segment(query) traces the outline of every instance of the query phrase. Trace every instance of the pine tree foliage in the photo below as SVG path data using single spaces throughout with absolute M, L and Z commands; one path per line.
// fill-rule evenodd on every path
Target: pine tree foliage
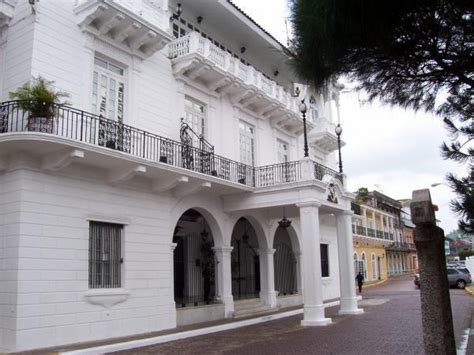
M 294 30 L 294 38 L 291 49 L 293 65 L 298 76 L 319 90 L 336 77 L 345 75 L 359 83 L 359 87 L 367 92 L 370 100 L 377 99 L 384 103 L 433 112 L 441 116 L 452 138 L 451 143 L 442 145 L 442 153 L 445 158 L 468 164 L 469 171 L 468 176 L 459 178 L 451 174 L 446 177 L 458 196 L 451 206 L 461 217 L 460 226 L 465 232 L 473 233 L 474 215 L 473 204 L 474 122 L 474 2 L 470 0 L 403 0 L 391 1 L 369 0 L 291 0 L 292 21 Z

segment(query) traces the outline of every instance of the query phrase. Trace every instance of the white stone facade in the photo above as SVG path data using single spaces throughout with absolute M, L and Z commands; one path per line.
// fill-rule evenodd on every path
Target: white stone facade
M 36 349 L 163 330 L 186 324 L 233 317 L 237 311 L 233 234 L 251 234 L 255 264 L 253 273 L 259 276 L 253 291 L 267 309 L 304 303 L 304 325 L 327 325 L 322 301 L 341 297 L 341 313 L 358 314 L 354 288 L 350 205 L 353 195 L 344 189 L 344 176 L 336 173 L 334 124 L 336 88 L 328 88 L 329 95 L 312 95 L 307 87 L 297 84 L 286 64 L 280 44 L 226 0 L 182 1 L 183 17 L 169 21 L 176 3 L 166 0 L 40 0 L 31 5 L 25 0 L 0 0 L 0 103 L 0 172 L 0 352 Z M 176 227 L 190 208 L 201 216 L 202 227 L 212 234 L 215 263 L 213 291 L 216 303 L 176 308 Z M 54 88 L 70 93 L 70 107 L 56 114 L 50 130 L 37 131 L 19 119 L 17 104 L 8 103 L 9 93 L 37 75 L 54 81 Z M 90 222 L 103 222 L 122 226 L 119 288 L 90 288 Z M 275 290 L 275 234 L 283 214 L 293 222 L 286 230 L 295 260 L 294 293 L 284 295 Z M 180 117 L 191 117 L 189 124 L 194 124 L 215 148 L 210 156 L 198 150 L 186 166 L 183 145 L 172 143 L 178 151 L 161 160 L 162 148 L 166 139 L 180 141 Z M 104 115 L 113 121 L 110 127 L 121 127 L 112 146 L 100 143 L 101 124 L 96 103 L 109 105 Z M 308 105 L 310 157 L 303 159 L 303 125 L 297 106 L 303 97 Z M 190 31 L 178 40 L 173 37 L 173 24 L 182 20 L 207 36 Z M 326 272 L 322 270 L 320 247 L 327 246 Z M 190 46 L 186 52 L 169 52 L 184 40 Z M 107 78 L 107 91 L 100 93 L 101 75 Z M 130 143 L 118 143 L 119 136 L 130 134 Z M 290 96 L 296 86 L 302 90 L 299 99 Z M 209 169 L 197 168 L 206 156 Z M 105 99 L 94 97 L 94 86 Z M 195 104 L 194 111 L 186 111 L 189 103 Z M 327 200 L 331 191 L 338 201 Z M 201 261 L 191 260 L 198 269 Z M 242 223 L 243 232 L 235 228 Z

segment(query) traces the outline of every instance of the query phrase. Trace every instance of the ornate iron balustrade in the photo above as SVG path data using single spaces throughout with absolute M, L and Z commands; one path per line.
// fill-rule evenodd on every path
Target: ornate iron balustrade
M 14 132 L 36 132 L 49 134 L 115 150 L 148 160 L 167 164 L 252 187 L 263 187 L 295 182 L 302 180 L 301 167 L 301 161 L 295 161 L 259 167 L 254 167 L 217 155 L 207 146 L 202 149 L 138 129 L 128 125 L 64 105 L 25 102 L 19 101 L 7 101 L 0 104 L 0 134 Z M 334 176 L 342 182 L 342 175 L 314 161 L 316 179 L 321 180 L 326 175 Z M 33 114 L 33 110 L 42 113 L 40 118 Z M 24 109 L 33 105 L 34 109 Z
M 262 187 L 269 186 L 273 186 L 278 184 L 301 181 L 301 165 L 299 161 L 292 161 L 294 162 L 289 162 L 258 167 L 255 167 L 255 186 Z
M 416 250 L 414 244 L 412 244 L 404 242 L 392 242 L 387 248 L 387 249 L 401 251 Z
M 329 175 L 343 183 L 343 179 L 342 174 L 339 173 L 334 170 L 327 167 L 316 162 L 314 162 L 314 166 L 315 170 L 314 169 L 315 178 L 318 180 L 322 180 L 325 175 Z
M 354 213 L 355 214 L 361 216 L 361 209 L 360 205 L 357 204 L 353 202 L 351 202 L 351 209 Z
M 366 228 L 362 226 L 357 226 L 356 231 L 357 229 L 357 234 L 361 235 L 366 236 L 367 234 Z
M 383 231 L 377 230 L 376 231 L 376 237 L 382 239 L 384 238 L 384 234 Z

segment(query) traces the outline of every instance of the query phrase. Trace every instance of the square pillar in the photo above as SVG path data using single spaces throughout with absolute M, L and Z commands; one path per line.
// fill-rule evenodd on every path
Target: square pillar
M 169 264 L 171 268 L 169 291 L 170 289 L 169 297 L 169 301 L 168 299 L 171 315 L 171 317 L 174 321 L 174 326 L 176 326 L 176 305 L 174 297 L 174 251 L 177 245 L 177 243 L 170 243 Z
M 234 305 L 232 293 L 232 286 L 231 263 L 231 252 L 234 248 L 230 246 L 223 246 L 221 247 L 214 247 L 213 250 L 215 254 L 216 260 L 216 264 L 217 276 L 216 280 L 217 298 L 224 304 L 225 314 L 225 318 L 232 318 L 234 311 Z
M 331 323 L 331 319 L 325 317 L 325 308 L 323 304 L 321 268 L 320 241 L 319 210 L 320 204 L 313 202 L 298 204 L 300 212 L 301 230 L 302 235 L 303 267 L 304 288 L 303 292 L 304 308 L 304 318 L 301 323 L 304 326 L 319 326 L 326 325 Z
M 296 251 L 298 252 L 294 252 L 296 262 L 297 284 L 297 293 L 301 295 L 303 295 L 304 286 L 303 283 L 303 276 L 302 257 L 302 252 L 300 251 Z
M 339 314 L 359 314 L 363 313 L 363 310 L 358 308 L 356 295 L 354 274 L 353 255 L 353 246 L 351 224 L 353 212 L 351 211 L 344 211 L 336 215 L 337 238 L 338 244 L 339 273 L 340 287 L 340 307 Z
M 266 304 L 272 308 L 277 307 L 277 294 L 275 290 L 274 273 L 274 257 L 275 249 L 259 249 L 260 260 L 261 284 L 261 288 L 260 297 L 264 302 Z

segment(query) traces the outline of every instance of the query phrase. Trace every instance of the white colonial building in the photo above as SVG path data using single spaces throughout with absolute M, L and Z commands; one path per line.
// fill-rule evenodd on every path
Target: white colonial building
M 19 351 L 158 331 L 192 323 L 242 316 L 304 303 L 304 325 L 324 325 L 331 321 L 325 317 L 324 300 L 340 298 L 340 313 L 358 314 L 353 278 L 351 218 L 350 202 L 354 196 L 345 189 L 345 176 L 335 171 L 337 142 L 335 132 L 337 87 L 328 87 L 326 95 L 317 95 L 296 81 L 282 45 L 229 0 L 181 0 L 180 11 L 172 0 L 0 0 L 0 351 Z M 69 106 L 11 101 L 8 94 L 38 75 L 54 82 L 54 89 L 70 93 Z M 309 157 L 303 159 L 303 121 L 299 108 L 302 98 L 306 101 Z

